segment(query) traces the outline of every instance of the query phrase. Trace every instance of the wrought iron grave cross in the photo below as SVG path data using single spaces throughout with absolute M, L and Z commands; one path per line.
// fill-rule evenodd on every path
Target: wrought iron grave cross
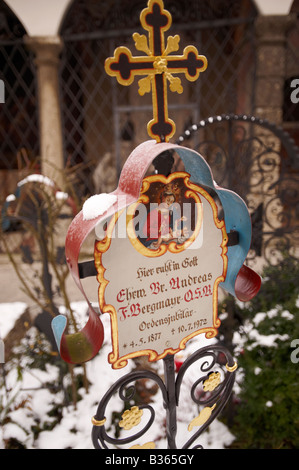
M 184 50 L 182 55 L 168 55 L 179 50 L 180 35 L 169 36 L 165 44 L 164 34 L 170 28 L 172 20 L 170 13 L 164 7 L 162 0 L 149 0 L 148 7 L 141 12 L 140 19 L 142 26 L 148 33 L 148 41 L 145 35 L 133 34 L 136 49 L 145 53 L 147 55 L 134 57 L 129 49 L 123 46 L 117 48 L 114 53 L 114 57 L 106 59 L 105 68 L 108 75 L 116 77 L 118 83 L 127 86 L 132 84 L 136 76 L 145 76 L 138 81 L 139 87 L 138 93 L 142 96 L 152 90 L 153 118 L 147 125 L 148 135 L 158 142 L 168 141 L 175 134 L 175 124 L 168 116 L 167 93 L 167 82 L 169 82 L 171 91 L 181 94 L 183 90 L 180 78 L 173 75 L 181 72 L 190 82 L 198 79 L 200 72 L 207 69 L 207 60 L 205 56 L 199 54 L 195 46 L 187 46 Z

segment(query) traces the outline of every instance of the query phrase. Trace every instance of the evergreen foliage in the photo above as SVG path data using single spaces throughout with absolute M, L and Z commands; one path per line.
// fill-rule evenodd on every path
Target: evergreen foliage
M 299 342 L 299 263 L 290 257 L 285 257 L 278 266 L 265 268 L 263 275 L 263 282 L 259 294 L 243 308 L 236 304 L 235 309 L 236 317 L 244 319 L 234 338 L 239 348 L 235 352 L 239 364 L 238 383 L 239 387 L 238 396 L 239 404 L 236 408 L 236 412 L 232 431 L 236 438 L 233 446 L 238 448 L 265 449 L 286 449 L 299 448 L 299 361 L 299 350 L 294 349 L 295 340 Z

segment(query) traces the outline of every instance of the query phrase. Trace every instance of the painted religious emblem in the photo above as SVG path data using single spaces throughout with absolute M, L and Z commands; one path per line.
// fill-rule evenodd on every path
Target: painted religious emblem
M 105 68 L 108 75 L 115 77 L 120 84 L 127 86 L 132 84 L 136 76 L 141 76 L 138 82 L 139 88 L 138 92 L 142 96 L 146 93 L 152 92 L 153 118 L 147 125 L 148 135 L 158 142 L 164 141 L 168 142 L 175 132 L 175 123 L 168 116 L 167 89 L 168 83 L 171 92 L 182 93 L 183 89 L 181 79 L 176 74 L 183 74 L 188 81 L 196 81 L 201 73 L 207 69 L 207 60 L 205 56 L 199 54 L 196 48 L 192 45 L 185 47 L 182 55 L 172 55 L 179 50 L 180 35 L 169 36 L 165 44 L 164 34 L 170 28 L 172 21 L 170 13 L 164 7 L 162 0 L 150 0 L 147 7 L 141 12 L 140 19 L 142 27 L 148 32 L 148 37 L 134 32 L 133 37 L 136 49 L 146 54 L 141 56 L 132 56 L 131 52 L 127 47 L 121 46 L 116 49 L 113 57 L 106 59 Z
M 147 354 L 150 361 L 161 359 L 167 354 L 174 354 L 184 348 L 188 340 L 200 333 L 205 333 L 210 338 L 216 335 L 220 323 L 217 317 L 218 285 L 225 280 L 227 263 L 226 248 L 227 237 L 224 222 L 219 220 L 216 204 L 209 194 L 200 186 L 190 182 L 190 175 L 182 172 L 172 173 L 168 178 L 161 175 L 149 176 L 143 180 L 140 197 L 137 202 L 116 213 L 108 223 L 105 237 L 95 243 L 95 264 L 98 272 L 100 309 L 104 313 L 108 312 L 111 316 L 113 351 L 108 358 L 115 368 L 122 367 L 127 364 L 127 359 Z M 120 258 L 123 268 L 120 270 Z

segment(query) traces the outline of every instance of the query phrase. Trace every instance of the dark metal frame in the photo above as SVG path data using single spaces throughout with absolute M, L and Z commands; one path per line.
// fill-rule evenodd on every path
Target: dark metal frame
M 203 361 L 199 367 L 199 377 L 193 384 L 190 391 L 190 399 L 200 407 L 207 407 L 216 404 L 215 410 L 211 414 L 191 436 L 181 448 L 189 449 L 212 422 L 222 411 L 230 397 L 235 379 L 236 364 L 231 354 L 222 346 L 217 344 L 201 348 L 185 360 L 176 375 L 175 368 L 174 355 L 168 355 L 163 359 L 164 367 L 164 382 L 158 374 L 150 370 L 134 371 L 129 373 L 117 381 L 106 393 L 99 404 L 96 414 L 93 418 L 92 440 L 95 449 L 108 449 L 112 445 L 118 448 L 135 442 L 145 435 L 155 420 L 155 410 L 151 404 L 144 404 L 139 406 L 139 410 L 148 409 L 151 415 L 143 428 L 134 435 L 124 436 L 127 431 L 123 431 L 120 438 L 108 434 L 105 427 L 106 421 L 106 408 L 111 398 L 118 393 L 120 400 L 125 403 L 136 396 L 136 385 L 129 385 L 141 379 L 146 379 L 154 381 L 162 392 L 163 404 L 166 415 L 166 432 L 168 449 L 177 449 L 176 439 L 177 431 L 177 409 L 179 402 L 181 386 L 186 372 L 193 364 L 200 360 Z M 221 370 L 224 375 L 222 382 L 211 392 L 205 392 L 198 398 L 195 392 L 215 369 Z M 201 444 L 195 444 L 192 448 L 202 448 Z

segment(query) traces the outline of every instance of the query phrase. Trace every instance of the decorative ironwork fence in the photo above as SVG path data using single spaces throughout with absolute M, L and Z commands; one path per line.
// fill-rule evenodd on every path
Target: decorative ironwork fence
M 256 264 L 261 257 L 269 264 L 276 265 L 284 252 L 299 260 L 299 150 L 290 135 L 281 128 L 266 120 L 254 116 L 227 114 L 207 118 L 189 127 L 177 141 L 183 145 L 186 141 L 193 146 L 195 134 L 198 143 L 194 143 L 194 148 L 206 158 L 213 170 L 214 178 L 219 185 L 233 190 L 243 198 L 248 206 L 251 213 L 253 229 L 251 252 L 248 258 L 249 264 Z

